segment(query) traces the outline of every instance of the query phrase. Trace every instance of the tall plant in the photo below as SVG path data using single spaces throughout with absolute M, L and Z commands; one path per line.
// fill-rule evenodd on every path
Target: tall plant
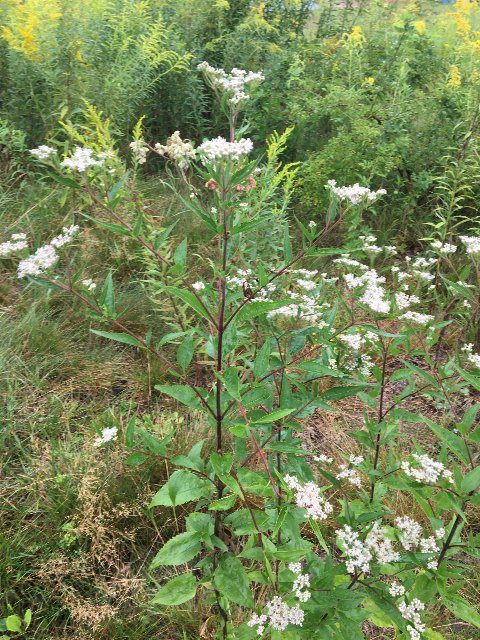
M 159 337 L 153 328 L 143 336 L 126 324 L 116 300 L 112 273 L 99 288 L 83 267 L 64 280 L 47 272 L 59 260 L 59 249 L 73 241 L 79 229 L 74 225 L 27 257 L 28 239 L 20 233 L 0 247 L 0 256 L 21 256 L 17 275 L 73 295 L 84 303 L 94 320 L 114 330 L 94 329 L 96 335 L 140 349 L 163 362 L 173 381 L 156 387 L 159 392 L 194 411 L 203 413 L 214 434 L 211 450 L 201 441 L 179 455 L 170 455 L 171 434 L 161 441 L 138 427 L 133 417 L 124 434 L 130 464 L 142 464 L 151 454 L 176 468 L 151 501 L 151 508 L 193 505 L 182 532 L 168 540 L 154 556 L 149 569 L 170 576 L 151 601 L 158 606 L 176 606 L 194 600 L 214 607 L 213 629 L 217 638 L 307 638 L 318 634 L 326 638 L 364 638 L 364 622 L 392 628 L 411 640 L 439 637 L 428 626 L 427 606 L 438 598 L 457 616 L 480 628 L 480 617 L 457 591 L 459 552 L 475 555 L 479 537 L 461 535 L 468 526 L 466 510 L 479 499 L 478 430 L 474 427 L 478 403 L 464 410 L 455 405 L 455 395 L 467 383 L 480 391 L 480 377 L 468 369 L 480 366 L 480 357 L 468 343 L 463 351 L 466 364 L 434 358 L 435 344 L 446 321 L 422 310 L 431 293 L 435 257 L 430 253 L 381 270 L 375 266 L 379 255 L 395 255 L 395 247 L 378 247 L 373 237 L 364 238 L 362 249 L 354 255 L 323 246 L 326 236 L 352 208 L 368 206 L 383 194 L 358 185 L 343 187 L 329 181 L 330 202 L 322 228 L 315 222 L 299 226 L 300 246 L 295 252 L 285 225 L 282 255 L 257 255 L 248 250 L 251 231 L 270 233 L 274 219 L 254 207 L 257 184 L 264 170 L 260 161 L 248 160 L 253 146 L 239 126 L 248 86 L 262 81 L 262 75 L 234 69 L 230 74 L 204 63 L 200 67 L 211 87 L 216 91 L 229 123 L 229 140 L 219 137 L 195 147 L 176 132 L 164 145 L 147 146 L 138 129 L 132 147 L 137 164 L 143 164 L 152 150 L 173 163 L 181 180 L 171 186 L 184 205 L 205 227 L 211 239 L 204 259 L 211 277 L 196 278 L 186 238 L 174 243 L 172 226 L 159 231 L 147 220 L 139 199 L 130 197 L 131 180 L 114 153 L 79 147 L 62 161 L 48 145 L 31 151 L 39 161 L 50 163 L 55 179 L 83 197 L 89 221 L 135 241 L 162 266 L 161 291 L 183 311 L 169 319 L 175 330 Z M 335 411 L 335 402 L 357 396 L 360 417 L 351 435 L 352 449 L 334 457 L 307 450 L 300 435 L 303 421 L 316 410 Z M 404 407 L 412 398 L 426 396 L 443 405 L 450 424 L 445 426 Z M 425 451 L 425 442 L 402 442 L 402 422 L 426 426 L 436 437 L 433 457 Z M 479 263 L 480 241 L 476 236 L 464 236 L 465 259 Z M 202 383 L 192 378 L 193 364 L 201 362 L 206 370 Z M 101 446 L 116 435 L 108 429 L 99 440 Z

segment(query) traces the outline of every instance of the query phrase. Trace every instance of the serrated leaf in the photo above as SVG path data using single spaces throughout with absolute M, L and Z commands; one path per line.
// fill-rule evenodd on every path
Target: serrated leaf
M 189 407 L 199 409 L 201 405 L 199 400 L 192 388 L 186 385 L 155 385 L 155 389 L 175 399 Z
M 186 532 L 177 535 L 169 540 L 156 555 L 149 568 L 152 570 L 159 566 L 174 566 L 186 563 L 193 559 L 201 551 L 201 542 L 199 534 L 195 532 Z
M 248 607 L 253 607 L 254 605 L 248 577 L 240 560 L 231 554 L 225 555 L 220 558 L 218 566 L 214 574 L 214 583 L 220 594 L 229 600 L 237 604 Z
M 149 505 L 150 508 L 157 506 L 166 506 L 173 507 L 193 501 L 197 500 L 202 497 L 209 497 L 213 492 L 215 488 L 213 484 L 205 478 L 202 478 L 186 470 L 177 470 L 172 474 L 170 478 L 153 497 Z
M 270 424 L 274 422 L 278 421 L 292 413 L 296 408 L 286 408 L 284 409 L 278 409 L 273 411 L 269 414 L 257 419 L 249 421 L 253 424 Z
M 171 295 L 178 297 L 180 299 L 193 309 L 196 313 L 198 315 L 209 321 L 210 321 L 208 314 L 205 309 L 200 302 L 195 296 L 192 292 L 172 286 L 167 286 L 163 288 Z
M 172 579 L 160 588 L 152 599 L 150 604 L 158 604 L 170 606 L 179 605 L 191 600 L 196 594 L 197 583 L 193 573 L 189 572 L 190 573 L 185 573 Z

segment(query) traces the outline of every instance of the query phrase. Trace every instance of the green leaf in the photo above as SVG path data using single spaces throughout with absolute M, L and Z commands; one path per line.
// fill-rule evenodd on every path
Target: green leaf
M 91 333 L 108 339 L 114 341 L 126 344 L 140 348 L 144 347 L 137 339 L 130 335 L 126 333 L 107 332 L 103 331 L 96 330 L 90 329 Z
M 439 584 L 439 590 L 443 604 L 457 617 L 474 626 L 480 629 L 480 615 L 477 610 L 470 605 L 466 600 L 455 594 L 448 593 L 444 587 Z
M 27 609 L 24 615 L 24 625 L 25 629 L 28 629 L 29 625 L 30 626 L 32 618 L 32 611 L 31 609 Z
M 177 355 L 176 353 L 177 363 L 183 368 L 181 369 L 186 369 L 192 361 L 194 350 L 195 345 L 194 344 L 193 336 L 189 333 L 184 339 L 177 349 Z
M 218 566 L 214 574 L 214 583 L 220 594 L 235 603 L 243 606 L 252 607 L 254 606 L 249 584 L 249 580 L 242 563 L 239 559 L 229 554 L 221 556 Z
M 187 258 L 187 238 L 183 238 L 185 239 L 179 244 L 174 253 L 173 259 L 175 264 L 180 267 L 182 271 L 185 269 Z
M 208 314 L 205 309 L 200 302 L 195 296 L 192 292 L 172 286 L 167 286 L 163 289 L 171 295 L 177 297 L 180 299 L 193 309 L 198 315 L 207 320 L 210 321 Z
M 257 354 L 254 363 L 253 370 L 255 378 L 258 379 L 260 378 L 267 372 L 269 364 L 269 359 L 271 354 L 272 348 L 271 340 L 267 340 Z
M 469 461 L 467 448 L 462 438 L 445 428 L 438 425 L 428 418 L 423 415 L 423 420 L 429 427 L 448 448 L 456 454 L 458 458 L 467 465 Z
M 147 456 L 144 454 L 139 452 L 135 452 L 133 453 L 128 455 L 126 459 L 126 464 L 130 466 L 137 466 L 144 463 L 147 459 Z
M 197 409 L 201 407 L 198 397 L 191 387 L 184 385 L 155 385 L 155 389 L 175 399 L 189 407 Z
M 208 508 L 209 510 L 224 511 L 228 510 L 234 507 L 237 499 L 236 495 L 233 493 L 218 499 L 211 502 Z
M 270 424 L 274 422 L 278 421 L 290 414 L 296 409 L 294 408 L 286 408 L 284 409 L 278 409 L 273 411 L 267 415 L 263 416 L 260 418 L 255 420 L 251 420 L 251 424 Z
M 67 186 L 74 189 L 78 189 L 82 186 L 77 182 L 71 178 L 64 176 L 59 175 L 49 171 L 47 171 L 47 175 L 51 177 L 55 181 L 63 186 Z
M 332 387 L 319 395 L 318 398 L 324 401 L 333 401 L 345 398 L 351 396 L 355 395 L 360 392 L 365 390 L 365 386 L 347 386 L 343 387 Z
M 469 383 L 475 390 L 480 391 L 480 378 L 479 376 L 475 376 L 466 371 L 457 365 L 456 366 L 457 370 L 465 381 Z
M 210 457 L 210 461 L 215 472 L 218 477 L 222 477 L 229 474 L 232 467 L 233 461 L 233 457 L 231 453 L 227 453 L 223 455 L 221 455 L 213 451 Z
M 158 604 L 171 606 L 183 604 L 194 597 L 196 593 L 197 584 L 193 573 L 188 572 L 174 578 L 161 587 L 157 592 L 151 601 L 151 604 Z
M 101 306 L 106 308 L 106 309 L 110 315 L 115 315 L 115 299 L 113 281 L 112 272 L 110 271 L 105 280 L 102 290 L 99 302 Z
M 195 532 L 186 532 L 177 535 L 169 540 L 156 555 L 149 568 L 152 570 L 159 566 L 174 566 L 186 563 L 193 559 L 201 551 L 201 543 L 199 534 Z
M 21 619 L 16 615 L 11 615 L 6 618 L 6 626 L 8 631 L 17 632 L 21 632 L 22 630 L 22 626 Z
M 160 506 L 167 506 L 174 507 L 192 501 L 197 500 L 202 497 L 209 497 L 215 488 L 212 482 L 206 479 L 184 470 L 176 470 L 167 482 L 155 495 L 151 501 L 149 507 Z
M 270 302 L 264 301 L 253 301 L 246 304 L 242 308 L 238 313 L 236 318 L 238 322 L 245 322 L 279 308 L 291 302 L 290 300 L 285 300 L 283 301 Z
M 471 471 L 463 478 L 462 485 L 462 490 L 466 493 L 472 492 L 480 486 L 480 466 L 478 466 Z
M 136 422 L 136 417 L 135 415 L 130 418 L 127 424 L 125 432 L 125 442 L 126 446 L 130 448 L 134 446 L 134 438 Z
M 86 214 L 82 214 L 84 218 L 88 219 L 98 226 L 106 229 L 112 232 L 117 234 L 126 236 L 130 236 L 130 230 L 118 224 L 111 223 L 100 220 L 92 216 Z

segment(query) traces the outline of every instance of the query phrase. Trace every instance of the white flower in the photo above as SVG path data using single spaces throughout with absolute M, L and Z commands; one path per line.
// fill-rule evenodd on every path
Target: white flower
M 413 311 L 408 311 L 399 317 L 399 318 L 408 321 L 410 321 L 416 324 L 425 325 L 434 320 L 434 316 L 428 314 L 424 314 Z
M 380 189 L 377 191 L 371 191 L 370 189 L 361 186 L 357 183 L 351 186 L 337 187 L 337 184 L 335 180 L 328 180 L 326 187 L 331 189 L 332 192 L 341 200 L 348 200 L 353 206 L 363 201 L 375 201 L 379 196 L 387 194 L 385 189 Z
M 338 472 L 335 478 L 339 480 L 346 479 L 349 483 L 358 488 L 361 488 L 361 479 L 357 471 L 353 469 L 348 468 L 348 466 L 344 464 L 339 464 L 339 474 Z
M 304 613 L 298 605 L 291 607 L 278 596 L 274 596 L 266 605 L 267 615 L 263 615 L 253 614 L 251 618 L 247 623 L 247 626 L 252 627 L 257 626 L 257 634 L 262 635 L 265 627 L 268 623 L 273 630 L 284 631 L 287 627 L 289 623 L 298 626 L 302 626 L 304 619 Z
M 248 155 L 253 149 L 253 142 L 248 138 L 242 139 L 238 141 L 228 142 L 224 137 L 219 137 L 202 143 L 198 148 L 198 150 L 206 161 L 212 162 L 225 161 L 238 161 L 244 156 Z
M 224 69 L 211 66 L 206 62 L 202 62 L 197 67 L 198 70 L 204 72 L 213 87 L 224 92 L 229 96 L 228 101 L 233 107 L 242 104 L 248 100 L 250 96 L 245 91 L 246 85 L 256 81 L 258 82 L 264 80 L 264 75 L 259 72 L 249 72 L 236 68 L 232 69 L 231 73 L 226 73 Z
M 294 591 L 296 597 L 302 602 L 307 602 L 310 598 L 311 594 L 308 589 L 310 585 L 310 577 L 307 573 L 302 575 L 298 575 L 293 584 L 292 590 Z
M 402 517 L 396 517 L 395 524 L 400 532 L 399 538 L 400 542 L 405 550 L 409 550 L 416 547 L 420 541 L 422 533 L 422 526 L 414 520 L 406 516 Z
M 192 284 L 192 288 L 196 290 L 197 291 L 201 291 L 205 289 L 205 285 L 203 282 L 199 281 L 196 282 Z
M 318 463 L 321 463 L 330 464 L 333 462 L 333 458 L 331 457 L 327 457 L 326 455 L 322 454 L 318 455 L 320 456 L 313 456 L 314 461 Z
M 50 243 L 54 248 L 59 248 L 71 242 L 73 238 L 77 233 L 79 229 L 78 225 L 72 225 L 69 227 L 63 227 L 63 233 L 53 238 Z
M 435 531 L 435 536 L 437 540 L 440 540 L 444 538 L 446 533 L 444 528 L 442 527 Z
M 416 598 L 414 598 L 408 606 L 404 600 L 399 605 L 399 611 L 404 619 L 412 623 L 412 625 L 407 625 L 407 629 L 412 640 L 420 640 L 420 634 L 425 631 L 425 624 L 421 623 L 421 618 L 419 612 L 425 609 L 425 604 Z
M 349 458 L 349 461 L 351 465 L 357 466 L 364 462 L 364 457 L 362 456 L 356 456 L 353 454 L 351 454 Z
M 95 290 L 97 286 L 95 282 L 91 279 L 87 278 L 89 279 L 85 279 L 82 281 L 82 285 L 89 291 L 93 291 Z
M 30 150 L 31 155 L 40 160 L 45 160 L 49 158 L 56 153 L 55 149 L 47 145 L 41 145 L 38 147 Z
M 381 526 L 376 522 L 365 538 L 365 545 L 376 557 L 380 563 L 388 563 L 395 562 L 400 560 L 400 554 L 394 550 L 392 541 L 387 536 L 388 532 L 386 528 Z
M 286 475 L 284 479 L 288 487 L 293 490 L 295 497 L 296 505 L 301 508 L 305 509 L 307 517 L 316 520 L 322 520 L 327 518 L 329 513 L 333 511 L 332 505 L 324 499 L 320 492 L 320 487 L 313 482 L 301 483 L 294 476 Z
M 19 262 L 17 273 L 19 279 L 27 276 L 36 276 L 40 275 L 55 264 L 59 258 L 56 248 L 59 248 L 72 241 L 79 228 L 76 224 L 71 226 L 63 228 L 63 233 L 53 238 L 50 243 L 39 248 L 36 252 L 25 259 Z
M 177 163 L 180 169 L 185 170 L 196 157 L 196 153 L 194 148 L 190 141 L 181 139 L 179 131 L 175 131 L 167 140 L 165 146 L 158 143 L 155 144 L 155 150 L 158 154 L 167 158 Z
M 59 257 L 52 245 L 46 245 L 37 249 L 34 254 L 23 260 L 21 260 L 18 266 L 18 278 L 22 278 L 28 276 L 37 276 L 42 274 L 46 270 L 52 267 L 57 261 Z
M 142 164 L 146 163 L 147 155 L 149 149 L 145 144 L 143 140 L 135 140 L 130 143 L 129 146 L 132 150 L 135 159 L 138 164 Z
M 403 461 L 401 465 L 402 470 L 410 477 L 414 478 L 417 482 L 429 484 L 434 484 L 440 479 L 446 479 L 449 483 L 453 484 L 453 477 L 451 472 L 441 463 L 432 459 L 426 455 L 411 454 L 418 466 L 413 466 L 407 461 Z
M 62 166 L 82 173 L 92 167 L 98 167 L 104 165 L 104 158 L 99 158 L 98 153 L 96 159 L 94 156 L 94 152 L 92 149 L 76 146 L 74 152 L 71 156 L 66 158 L 61 162 Z
M 431 243 L 431 247 L 437 251 L 442 254 L 452 254 L 456 252 L 457 248 L 455 245 L 447 243 L 443 244 L 442 243 L 441 241 L 434 241 Z
M 392 597 L 404 596 L 405 592 L 405 588 L 399 582 L 395 581 L 390 585 L 389 592 Z
M 344 525 L 343 529 L 335 531 L 341 541 L 343 550 L 346 556 L 346 567 L 349 574 L 354 574 L 357 569 L 367 574 L 370 570 L 369 564 L 373 558 L 371 551 L 365 545 L 360 539 L 359 534 L 348 525 Z
M 472 343 L 468 343 L 463 346 L 461 350 L 467 354 L 467 360 L 471 363 L 478 368 L 480 368 L 480 354 L 473 353 L 473 345 Z
M 317 225 L 316 221 L 310 220 L 308 224 L 308 227 L 312 229 L 316 227 Z
M 476 255 L 480 254 L 480 236 L 459 236 L 459 238 L 465 246 L 467 254 Z
M 295 574 L 300 574 L 302 571 L 302 564 L 299 562 L 290 562 L 288 565 L 288 569 Z
M 402 292 L 397 292 L 394 297 L 395 297 L 395 301 L 398 308 L 402 310 L 407 308 L 413 304 L 416 304 L 420 302 L 420 300 L 417 296 L 413 295 L 409 295 Z
M 348 334 L 340 335 L 339 339 L 346 344 L 352 349 L 358 352 L 362 346 L 365 342 L 365 340 L 360 334 L 356 333 L 352 333 Z
M 10 257 L 11 254 L 16 253 L 25 249 L 28 248 L 28 243 L 26 240 L 26 234 L 22 233 L 17 233 L 12 235 L 10 241 L 0 244 L 0 258 Z
M 95 447 L 99 447 L 103 444 L 116 440 L 118 432 L 117 427 L 107 428 L 103 429 L 101 435 L 95 439 L 93 444 Z

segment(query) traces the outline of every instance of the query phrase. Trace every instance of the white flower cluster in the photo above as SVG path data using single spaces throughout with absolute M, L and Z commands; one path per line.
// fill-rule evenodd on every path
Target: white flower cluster
M 403 292 L 398 292 L 394 294 L 395 303 L 400 310 L 408 309 L 412 304 L 418 304 L 421 300 L 415 295 L 409 295 Z
M 205 285 L 203 282 L 199 281 L 196 282 L 192 284 L 192 288 L 196 290 L 197 291 L 202 291 L 205 289 Z
M 95 447 L 99 447 L 104 444 L 117 439 L 118 431 L 117 427 L 109 427 L 111 428 L 106 428 L 102 430 L 101 435 L 95 439 L 93 444 Z
M 410 477 L 414 478 L 417 482 L 429 484 L 433 484 L 442 478 L 448 480 L 452 485 L 454 481 L 452 473 L 441 463 L 432 459 L 426 455 L 412 454 L 412 457 L 418 465 L 412 466 L 409 461 L 403 461 L 401 465 L 402 470 Z
M 333 462 L 333 458 L 331 457 L 327 457 L 326 455 L 322 454 L 318 455 L 320 456 L 313 456 L 314 461 L 318 463 L 329 464 L 331 464 Z
M 52 239 L 50 243 L 41 247 L 33 254 L 27 258 L 19 262 L 18 269 L 18 278 L 22 278 L 28 276 L 37 276 L 41 274 L 56 263 L 59 258 L 56 248 L 59 248 L 72 241 L 74 236 L 78 231 L 79 228 L 76 224 L 71 226 L 63 228 L 63 233 Z
M 341 479 L 346 479 L 349 483 L 358 488 L 361 488 L 361 479 L 357 471 L 351 468 L 351 466 L 355 467 L 362 463 L 365 459 L 361 456 L 356 456 L 352 454 L 349 458 L 349 465 L 343 464 L 339 464 L 339 472 L 336 476 L 336 479 L 343 480 Z
M 459 236 L 459 238 L 466 247 L 466 253 L 476 256 L 476 255 L 480 255 L 480 236 Z
M 0 258 L 10 257 L 11 254 L 16 253 L 25 249 L 28 248 L 28 243 L 25 238 L 27 237 L 25 233 L 16 233 L 12 235 L 10 241 L 0 244 Z
M 71 156 L 64 159 L 61 163 L 64 167 L 83 173 L 93 167 L 98 167 L 103 165 L 106 157 L 111 154 L 97 154 L 91 149 L 84 147 L 79 147 L 77 146 Z
M 404 586 L 399 583 L 398 581 L 394 581 L 391 585 L 389 589 L 389 592 L 392 597 L 397 597 L 402 596 L 405 594 L 405 590 Z
M 451 254 L 455 253 L 457 250 L 457 246 L 449 243 L 443 243 L 440 241 L 434 241 L 432 242 L 431 243 L 431 247 L 435 250 L 442 254 L 446 255 L 447 254 Z
M 357 532 L 352 529 L 349 525 L 344 525 L 343 529 L 335 531 L 342 544 L 343 550 L 346 556 L 346 566 L 348 574 L 355 574 L 357 569 L 364 573 L 369 573 L 370 569 L 370 563 L 373 558 L 371 551 L 367 548 Z
M 135 140 L 130 143 L 129 146 L 132 150 L 135 159 L 138 164 L 146 164 L 147 155 L 149 148 L 145 144 L 143 140 Z
M 407 630 L 410 636 L 411 640 L 420 640 L 421 635 L 425 630 L 425 624 L 422 623 L 419 611 L 423 611 L 425 608 L 425 604 L 415 597 L 409 605 L 403 600 L 399 605 L 399 611 L 403 618 L 412 624 L 407 626 Z
M 40 160 L 47 160 L 56 153 L 55 149 L 47 145 L 41 145 L 38 147 L 30 150 L 31 155 Z
M 433 257 L 429 258 L 425 258 L 422 256 L 417 256 L 412 262 L 410 257 L 408 255 L 405 259 L 407 263 L 411 263 L 411 267 L 413 275 L 419 279 L 426 282 L 431 282 L 436 277 L 432 273 L 427 270 L 439 262 Z
M 305 509 L 307 517 L 316 520 L 325 520 L 333 510 L 333 506 L 323 498 L 320 491 L 320 487 L 313 482 L 302 483 L 296 478 L 289 475 L 285 475 L 284 480 L 289 488 L 294 491 L 296 505 L 301 508 Z
M 309 590 L 310 584 L 310 576 L 307 574 L 301 574 L 297 575 L 292 588 L 295 594 L 299 601 L 303 603 L 307 602 L 310 598 L 311 594 Z
M 373 235 L 363 236 L 365 235 L 360 235 L 358 238 L 364 242 L 363 250 L 367 253 L 372 255 L 376 255 L 384 252 L 388 255 L 394 255 L 398 252 L 395 246 L 388 245 L 381 247 L 377 245 L 377 237 Z
M 412 551 L 418 548 L 421 553 L 430 554 L 434 554 L 439 551 L 439 547 L 437 541 L 444 537 L 446 531 L 442 528 L 438 529 L 433 536 L 422 538 L 423 531 L 420 523 L 406 516 L 396 518 L 395 524 L 399 532 L 399 540 L 403 548 L 408 551 Z M 427 565 L 428 568 L 434 570 L 437 568 L 437 562 L 431 557 Z
M 338 187 L 335 180 L 328 180 L 326 187 L 331 189 L 332 192 L 341 200 L 348 200 L 353 205 L 355 205 L 365 201 L 374 202 L 379 196 L 387 194 L 385 189 L 380 189 L 377 191 L 371 191 L 369 188 L 360 186 L 358 183 L 350 186 Z
M 194 148 L 190 141 L 181 139 L 179 131 L 175 131 L 167 140 L 165 146 L 158 143 L 155 144 L 155 151 L 161 156 L 166 157 L 172 161 L 177 163 L 180 169 L 185 170 L 196 157 L 196 153 Z
M 467 355 L 467 360 L 475 366 L 475 367 L 480 368 L 480 354 L 474 353 L 473 352 L 473 344 L 471 343 L 467 343 L 462 347 L 462 351 L 466 353 Z M 1 244 L 0 247 L 1 249 Z M 1 250 L 0 253 L 1 255 Z
M 97 286 L 95 282 L 92 279 L 88 278 L 89 279 L 84 279 L 82 282 L 83 287 L 89 291 L 93 291 L 95 290 Z
M 365 289 L 359 301 L 368 306 L 372 311 L 384 314 L 390 312 L 390 303 L 386 298 L 386 292 L 383 286 L 386 280 L 385 277 L 379 275 L 375 269 L 369 269 L 359 276 L 350 273 L 344 274 L 344 279 L 348 288 L 353 289 L 365 286 Z
M 362 335 L 358 333 L 350 333 L 339 336 L 339 340 L 343 342 L 354 351 L 359 351 L 366 341 Z
M 422 526 L 414 520 L 406 516 L 396 518 L 395 523 L 400 532 L 399 538 L 400 542 L 405 550 L 410 550 L 418 545 L 422 534 Z
M 267 614 L 258 615 L 254 614 L 247 624 L 250 627 L 257 626 L 257 634 L 262 635 L 267 624 L 273 629 L 279 631 L 284 631 L 287 627 L 289 623 L 298 626 L 302 626 L 304 619 L 304 613 L 300 608 L 298 604 L 291 607 L 278 596 L 276 596 L 266 604 Z
M 394 550 L 393 543 L 388 537 L 388 530 L 384 527 L 382 527 L 376 522 L 365 538 L 365 545 L 377 559 L 381 563 L 388 563 L 395 562 L 400 560 L 400 554 Z
M 225 161 L 238 161 L 243 157 L 249 154 L 253 149 L 253 143 L 249 138 L 245 138 L 238 141 L 230 142 L 220 136 L 214 139 L 205 141 L 198 148 L 199 153 L 203 156 L 204 161 L 212 162 Z
M 424 314 L 410 310 L 400 316 L 400 319 L 411 322 L 421 325 L 426 325 L 430 322 L 434 320 L 434 316 L 428 314 Z
M 229 102 L 233 107 L 242 104 L 248 100 L 250 96 L 245 91 L 247 84 L 257 81 L 264 81 L 264 75 L 260 72 L 248 72 L 244 70 L 233 68 L 231 73 L 226 73 L 224 69 L 213 67 L 204 61 L 197 66 L 197 69 L 205 73 L 214 88 L 217 88 L 225 92 L 229 97 Z

